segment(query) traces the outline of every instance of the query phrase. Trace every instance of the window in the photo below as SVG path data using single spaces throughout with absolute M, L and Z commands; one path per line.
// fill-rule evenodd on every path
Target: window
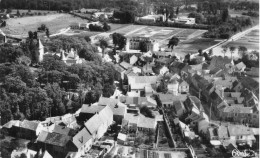
M 237 116 L 237 113 L 234 113 L 234 116 Z
M 250 117 L 250 114 L 247 114 L 248 117 Z

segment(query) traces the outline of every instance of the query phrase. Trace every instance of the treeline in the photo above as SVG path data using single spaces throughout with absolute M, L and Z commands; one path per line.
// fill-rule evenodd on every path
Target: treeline
M 114 83 L 115 71 L 113 65 L 108 63 L 102 63 L 100 56 L 96 54 L 96 48 L 88 43 L 89 38 L 77 37 L 70 37 L 63 36 L 53 38 L 44 44 L 49 52 L 55 52 L 58 54 L 60 48 L 66 49 L 73 48 L 77 50 L 80 57 L 87 61 L 82 64 L 76 64 L 68 67 L 60 58 L 58 55 L 47 55 L 45 57 L 39 68 L 28 67 L 33 59 L 30 54 L 21 47 L 5 44 L 0 46 L 0 53 L 1 57 L 0 66 L 0 73 L 2 74 L 0 77 L 0 108 L 2 124 L 12 119 L 16 119 L 43 120 L 47 117 L 52 116 L 58 116 L 70 112 L 74 112 L 81 107 L 82 103 L 90 104 L 97 101 L 101 94 L 104 96 L 109 97 L 113 94 L 115 88 L 113 84 Z M 74 92 L 78 92 L 72 97 L 68 97 L 67 91 Z M 28 42 L 23 45 L 29 44 Z
M 99 9 L 109 7 L 128 7 L 124 4 L 129 3 L 133 3 L 124 0 L 113 2 L 114 1 L 102 0 L 54 0 L 4 0 L 0 1 L 0 9 L 3 8 L 25 9 L 38 10 L 57 10 L 55 11 L 61 10 L 66 11 L 77 10 L 83 8 L 95 8 Z

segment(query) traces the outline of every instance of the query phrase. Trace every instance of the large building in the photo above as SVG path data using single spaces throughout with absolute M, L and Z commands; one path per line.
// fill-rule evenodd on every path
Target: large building
M 125 48 L 126 51 L 135 50 L 140 50 L 140 42 L 144 42 L 143 41 L 147 43 L 148 50 L 153 51 L 151 52 L 155 51 L 159 51 L 159 43 L 152 39 L 145 37 L 129 37 L 127 40 Z

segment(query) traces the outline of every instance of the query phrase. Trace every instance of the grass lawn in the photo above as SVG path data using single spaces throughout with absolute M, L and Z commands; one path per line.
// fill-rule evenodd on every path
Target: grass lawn
M 62 29 L 67 28 L 69 27 L 70 23 L 76 22 L 85 23 L 89 21 L 85 20 L 84 20 L 80 18 L 74 17 L 72 15 L 66 14 L 49 14 L 51 15 L 41 16 L 32 16 L 28 17 L 16 18 L 9 19 L 5 22 L 7 22 L 7 26 L 4 28 L 2 28 L 3 32 L 7 34 L 16 35 L 18 35 L 22 37 L 26 37 L 28 33 L 28 31 L 36 31 L 38 27 L 42 24 L 44 24 L 48 27 L 51 34 L 55 33 Z

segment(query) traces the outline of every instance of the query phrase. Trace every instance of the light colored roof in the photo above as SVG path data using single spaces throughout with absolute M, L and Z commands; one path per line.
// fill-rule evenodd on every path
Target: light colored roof
M 130 57 L 130 64 L 132 65 L 136 63 L 138 61 L 138 57 L 137 57 L 134 55 Z
M 20 123 L 19 127 L 32 130 L 35 131 L 36 131 L 37 128 L 40 122 L 32 121 L 25 120 L 21 122 Z
M 133 124 L 137 124 L 138 123 L 139 115 L 137 114 L 130 113 L 126 113 L 124 119 L 125 120 L 129 123 Z
M 19 120 L 12 120 L 3 125 L 3 127 L 8 128 L 12 128 L 12 126 L 19 126 L 20 122 Z
M 102 97 L 100 97 L 98 103 L 100 105 L 108 105 L 114 107 L 117 103 L 118 105 L 119 100 L 117 99 Z
M 253 111 L 251 107 L 247 107 L 237 106 L 227 106 L 226 108 L 225 106 L 224 112 L 229 113 L 249 113 L 247 114 L 253 113 Z
M 238 136 L 245 135 L 249 135 L 253 134 L 253 133 L 252 129 L 243 125 L 229 125 L 228 127 L 228 131 L 231 137 L 232 136 Z
M 131 64 L 124 61 L 120 63 L 120 66 L 127 70 L 128 69 L 132 67 L 132 65 Z
M 95 114 L 95 115 L 85 122 L 85 126 L 91 134 L 92 134 L 97 131 L 97 130 L 100 126 L 102 124 L 102 120 L 99 115 Z
M 155 118 L 153 118 L 145 117 L 144 115 L 140 114 L 139 117 L 137 125 L 137 127 L 146 128 L 150 129 L 154 129 L 156 126 L 156 122 Z
M 181 101 L 185 101 L 187 99 L 187 95 L 185 94 L 179 94 L 175 96 L 176 95 L 170 94 L 165 94 L 159 93 L 159 97 L 162 102 L 171 102 L 180 100 Z
M 117 139 L 124 141 L 126 141 L 127 135 L 122 133 L 119 133 Z
M 225 138 L 229 138 L 228 131 L 226 126 L 219 126 L 218 129 L 218 134 L 219 138 L 222 138 L 220 139 Z
M 86 142 L 89 141 L 92 137 L 90 133 L 88 132 L 86 128 L 84 128 L 76 134 L 73 138 L 73 142 L 78 149 L 85 145 Z

